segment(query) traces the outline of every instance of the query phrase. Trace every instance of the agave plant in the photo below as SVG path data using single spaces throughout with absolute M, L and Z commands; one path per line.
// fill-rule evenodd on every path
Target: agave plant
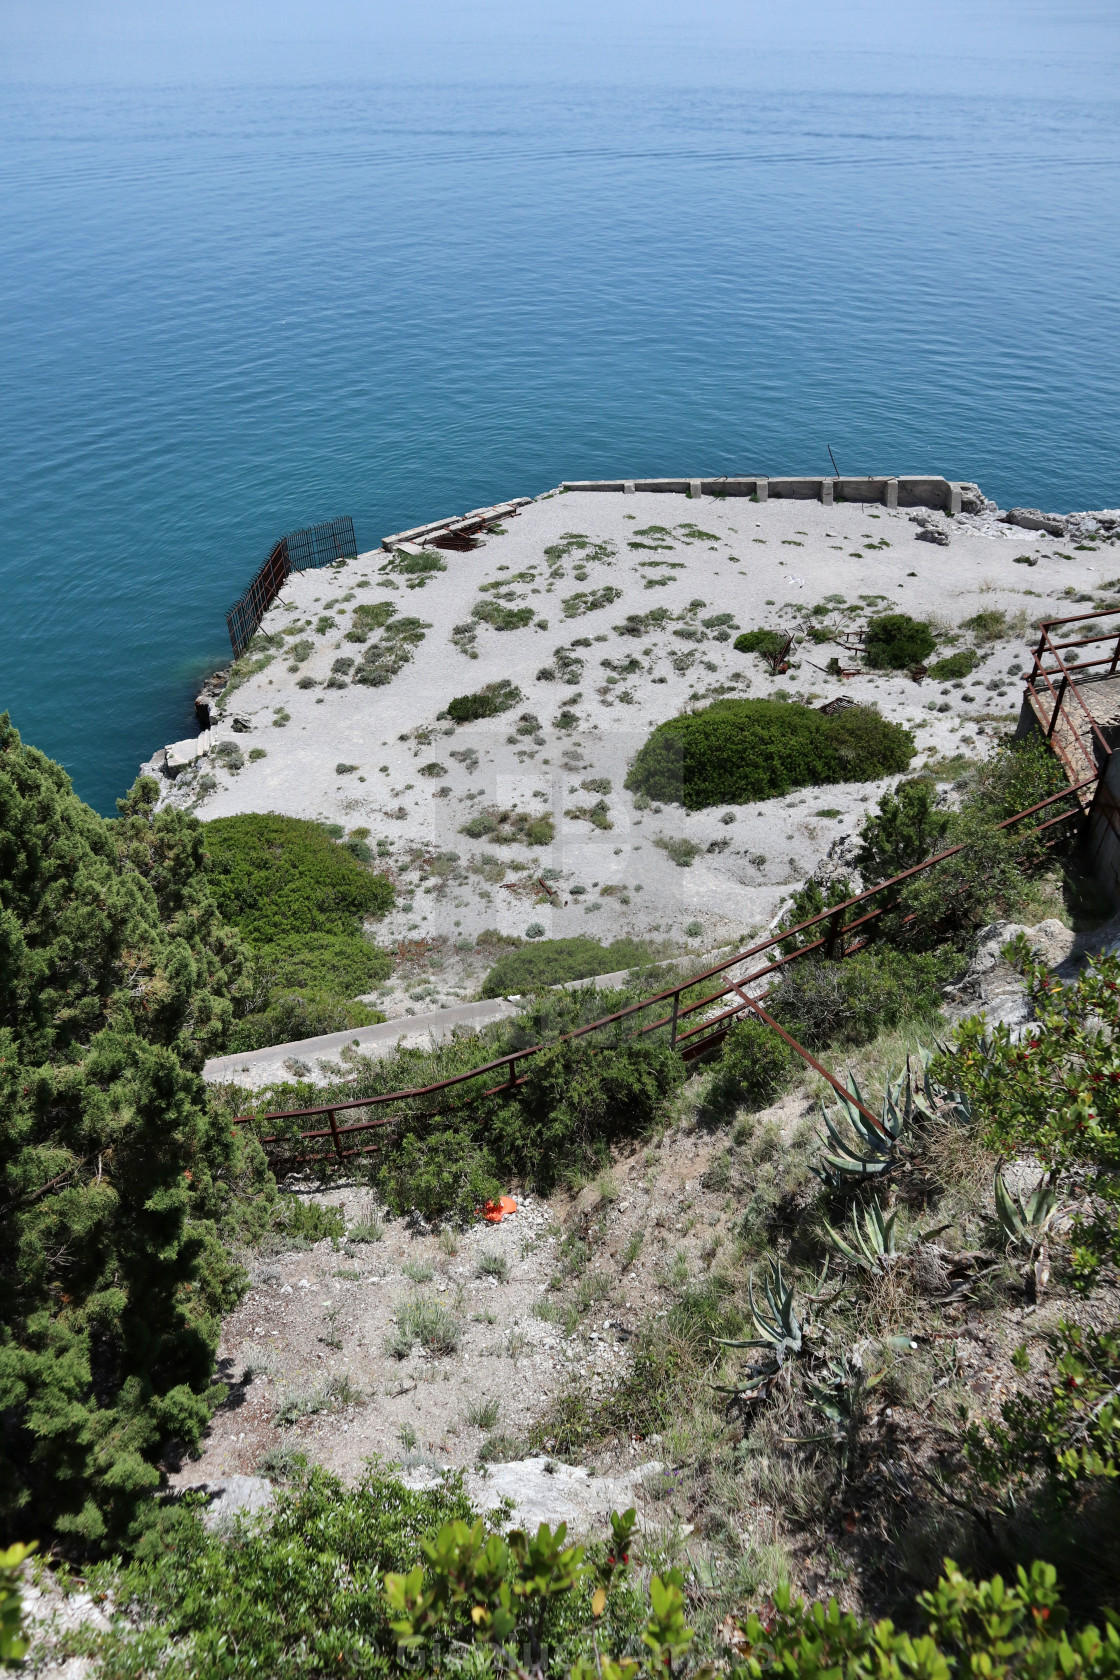
M 833 1443 L 841 1448 L 841 1467 L 846 1472 L 856 1432 L 863 1419 L 868 1393 L 883 1379 L 885 1368 L 869 1375 L 842 1355 L 838 1362 L 829 1362 L 817 1381 L 806 1380 L 805 1389 L 810 1405 L 823 1416 L 825 1427 L 817 1434 L 797 1438 L 799 1444 Z
M 917 1054 L 922 1067 L 922 1081 L 921 1096 L 915 1093 L 914 1106 L 929 1118 L 946 1122 L 969 1124 L 973 1118 L 971 1102 L 967 1095 L 959 1090 L 943 1086 L 931 1078 L 930 1068 L 935 1057 L 947 1055 L 951 1048 L 945 1040 L 935 1040 L 931 1049 L 919 1044 Z
M 780 1258 L 772 1257 L 770 1263 L 770 1276 L 764 1281 L 765 1304 L 760 1306 L 754 1295 L 753 1277 L 747 1282 L 751 1313 L 757 1336 L 746 1340 L 717 1339 L 719 1345 L 734 1349 L 762 1349 L 770 1351 L 770 1358 L 766 1366 L 737 1388 L 721 1390 L 739 1395 L 748 1394 L 764 1388 L 781 1369 L 787 1357 L 801 1353 L 803 1342 L 803 1327 L 795 1309 L 793 1287 L 785 1282 Z
M 1027 1242 L 1032 1250 L 1043 1244 L 1057 1209 L 1056 1191 L 1042 1178 L 1025 1201 L 1021 1192 L 1012 1195 L 1003 1177 L 1001 1170 L 997 1169 L 994 1178 L 994 1197 L 997 1216 L 1007 1242 L 1017 1244 Z
M 849 1084 L 856 1100 L 843 1093 L 838 1094 L 837 1120 L 846 1121 L 851 1137 L 841 1131 L 821 1102 L 821 1115 L 833 1150 L 826 1148 L 819 1171 L 827 1183 L 839 1184 L 854 1177 L 863 1178 L 880 1176 L 895 1164 L 900 1139 L 912 1120 L 915 1102 L 909 1068 L 904 1078 L 892 1083 L 888 1079 L 878 1124 L 873 1124 L 862 1111 L 870 1111 L 855 1076 L 849 1070 Z
M 876 1198 L 865 1210 L 853 1209 L 851 1219 L 852 1241 L 847 1240 L 825 1220 L 825 1227 L 831 1240 L 842 1256 L 865 1270 L 874 1273 L 886 1272 L 901 1255 L 896 1239 L 897 1208 L 885 1215 Z

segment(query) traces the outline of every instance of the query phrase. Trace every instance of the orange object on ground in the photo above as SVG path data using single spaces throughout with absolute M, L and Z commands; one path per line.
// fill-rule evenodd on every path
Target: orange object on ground
M 507 1196 L 502 1196 L 498 1201 L 486 1203 L 482 1211 L 483 1218 L 489 1223 L 499 1223 L 506 1214 L 511 1214 L 517 1210 L 517 1204 L 514 1198 Z

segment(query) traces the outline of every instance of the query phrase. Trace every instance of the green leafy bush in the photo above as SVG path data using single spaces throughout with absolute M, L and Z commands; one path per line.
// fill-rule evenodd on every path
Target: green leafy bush
M 788 637 L 779 632 L 765 629 L 756 629 L 742 633 L 734 639 L 733 646 L 736 651 L 743 653 L 757 652 L 766 655 L 776 655 L 782 652 L 788 642 Z
M 782 795 L 797 787 L 876 779 L 907 767 L 914 751 L 913 736 L 869 707 L 856 706 L 830 718 L 806 706 L 776 701 L 724 700 L 660 725 L 640 750 L 626 780 L 627 788 L 663 802 L 678 802 L 693 810 L 721 803 L 740 803 Z
M 448 716 L 457 724 L 463 724 L 502 713 L 521 702 L 523 698 L 522 692 L 509 679 L 500 679 L 471 694 L 453 698 L 446 708 Z
M 525 1066 L 525 1080 L 514 1101 L 499 1102 L 486 1123 L 486 1143 L 502 1167 L 546 1195 L 563 1176 L 606 1161 L 611 1144 L 618 1139 L 642 1136 L 650 1129 L 664 1100 L 684 1082 L 684 1067 L 666 1039 L 653 1036 L 611 1043 L 601 1033 L 556 1044 L 536 1055 Z
M 943 681 L 967 678 L 980 662 L 975 650 L 967 649 L 950 655 L 930 665 L 928 673 L 931 679 Z
M 923 664 L 937 644 L 928 624 L 914 619 L 904 613 L 882 615 L 870 621 L 865 639 L 864 650 L 867 664 L 876 669 L 904 669 Z
M 726 1113 L 741 1105 L 755 1111 L 769 1106 L 803 1066 L 801 1060 L 772 1029 L 755 1017 L 747 1017 L 733 1024 L 724 1042 L 721 1057 L 709 1088 L 708 1105 L 718 1113 Z
M 306 1035 L 291 1030 L 303 1020 L 314 1023 L 338 1020 L 338 1026 L 311 1024 L 311 1032 L 340 1030 L 351 1025 L 365 1025 L 383 1017 L 367 1010 L 359 1021 L 350 1001 L 383 980 L 391 970 L 391 959 L 361 934 L 361 919 L 383 915 L 394 900 L 391 882 L 362 865 L 352 843 L 335 841 L 319 823 L 271 815 L 248 814 L 211 821 L 205 828 L 212 890 L 223 913 L 245 935 L 255 953 L 255 982 L 251 1004 L 236 1028 L 230 1047 L 241 1051 Z
M 951 822 L 950 812 L 938 808 L 936 784 L 930 779 L 918 777 L 898 784 L 881 797 L 876 814 L 867 818 L 862 827 L 855 862 L 866 886 L 875 885 L 920 863 L 947 842 L 945 838 Z
M 1032 957 L 1022 937 L 1013 954 L 1024 972 L 1037 1020 L 1020 1037 L 1001 1024 L 988 1032 L 979 1017 L 963 1022 L 944 1072 L 968 1094 L 984 1120 L 988 1145 L 1006 1154 L 1028 1153 L 1040 1159 L 1052 1175 L 1074 1173 L 1090 1190 L 1074 1221 L 1075 1263 L 1087 1277 L 1106 1258 L 1120 1264 L 1120 959 L 1110 955 L 1094 959 L 1072 984 L 1063 983 Z
M 384 686 L 413 658 L 412 649 L 421 643 L 430 624 L 415 617 L 392 618 L 386 625 L 381 637 L 367 648 L 351 679 L 354 684 L 370 686 Z
M 526 627 L 532 622 L 535 616 L 535 609 L 530 606 L 519 608 L 508 607 L 496 600 L 484 600 L 475 603 L 471 610 L 471 618 L 486 623 L 499 632 L 511 631 Z
M 389 1210 L 401 1216 L 416 1208 L 428 1221 L 449 1218 L 462 1225 L 471 1221 L 481 1206 L 501 1194 L 493 1156 L 468 1131 L 447 1127 L 431 1131 L 406 1133 L 388 1152 L 378 1175 L 378 1185 Z
M 811 1050 L 857 1046 L 871 1042 L 880 1032 L 910 1019 L 938 1020 L 942 986 L 961 970 L 961 962 L 956 953 L 910 954 L 884 946 L 874 946 L 841 961 L 805 959 L 789 967 L 767 1001 L 768 1010 L 792 1036 Z
M 980 611 L 963 621 L 962 628 L 971 630 L 978 642 L 992 642 L 1010 634 L 1005 610 L 1000 608 L 989 608 Z
M 0 1521 L 9 1532 L 33 1518 L 37 1532 L 90 1550 L 125 1543 L 160 1476 L 156 1461 L 169 1438 L 196 1445 L 209 1419 L 219 1315 L 237 1301 L 245 1280 L 218 1241 L 215 1223 L 260 1154 L 209 1108 L 199 1074 L 204 1057 L 223 1049 L 247 955 L 235 931 L 224 923 L 206 882 L 202 825 L 179 810 L 155 811 L 156 783 L 142 779 L 107 822 L 77 799 L 62 768 L 22 742 L 5 714 L 0 720 L 0 1166 L 6 1208 L 0 1224 Z
M 622 937 L 608 945 L 589 937 L 572 937 L 540 941 L 529 948 L 511 952 L 499 958 L 485 978 L 481 991 L 483 998 L 519 995 L 554 985 L 639 966 L 652 960 L 651 947 L 642 941 Z
M 484 838 L 495 844 L 510 844 L 517 843 L 533 846 L 550 845 L 555 835 L 555 827 L 551 814 L 544 812 L 537 814 L 488 807 L 472 816 L 459 830 L 470 838 Z

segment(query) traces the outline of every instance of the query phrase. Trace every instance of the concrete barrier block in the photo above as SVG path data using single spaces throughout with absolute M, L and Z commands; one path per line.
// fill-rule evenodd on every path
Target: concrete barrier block
M 691 499 L 699 499 L 702 493 L 701 486 L 701 481 L 698 479 L 688 481 L 689 486 L 688 490 L 688 494 Z
M 832 479 L 821 479 L 820 499 L 823 506 L 834 506 L 834 488 Z
M 898 506 L 898 493 L 899 489 L 897 479 L 887 479 L 884 489 L 884 504 L 888 509 L 897 510 Z
M 949 504 L 947 510 L 952 517 L 962 512 L 962 491 L 960 482 L 950 482 L 949 487 Z
M 756 494 L 760 503 L 768 501 L 768 479 L 764 478 L 760 478 L 756 480 Z
M 623 494 L 633 494 L 636 490 L 636 486 L 634 481 L 624 481 L 623 488 Z

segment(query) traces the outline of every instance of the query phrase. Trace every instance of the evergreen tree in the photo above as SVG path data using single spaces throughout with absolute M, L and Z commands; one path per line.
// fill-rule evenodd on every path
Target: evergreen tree
M 196 1445 L 211 1412 L 219 1315 L 237 1300 L 243 1280 L 219 1241 L 214 1220 L 245 1162 L 227 1121 L 209 1109 L 200 1066 L 225 1040 L 245 959 L 238 936 L 222 922 L 207 888 L 200 824 L 182 812 L 154 812 L 155 783 L 138 781 L 114 821 L 101 818 L 76 796 L 62 768 L 25 744 L 3 713 L 0 717 L 0 1517 L 6 1526 L 64 1537 L 85 1550 L 122 1542 L 137 1523 L 140 1503 L 161 1481 L 157 1461 L 168 1442 Z

